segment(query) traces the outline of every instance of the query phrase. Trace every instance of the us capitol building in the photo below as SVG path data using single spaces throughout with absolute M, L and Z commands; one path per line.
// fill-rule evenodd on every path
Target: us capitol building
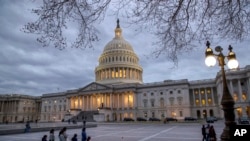
M 51 121 L 58 121 L 72 119 L 81 121 L 85 118 L 90 121 L 122 121 L 126 116 L 135 119 L 139 116 L 147 119 L 151 117 L 162 119 L 166 117 L 175 117 L 180 120 L 186 117 L 205 118 L 209 116 L 214 116 L 223 118 L 223 112 L 220 103 L 222 96 L 222 79 L 221 72 L 218 72 L 216 78 L 203 80 L 189 81 L 187 79 L 177 80 L 165 80 L 161 82 L 147 83 L 143 83 L 142 73 L 143 69 L 139 64 L 139 59 L 132 47 L 122 36 L 122 30 L 120 27 L 118 20 L 115 30 L 115 36 L 104 48 L 103 52 L 99 58 L 99 64 L 95 69 L 95 81 L 81 88 L 63 92 L 43 94 L 42 96 L 32 96 L 17 94 L 5 94 L 0 95 L 0 122 L 23 122 L 28 120 Z M 243 116 L 250 116 L 250 65 L 235 71 L 226 70 L 226 74 L 228 87 L 235 101 L 235 112 L 236 118 Z

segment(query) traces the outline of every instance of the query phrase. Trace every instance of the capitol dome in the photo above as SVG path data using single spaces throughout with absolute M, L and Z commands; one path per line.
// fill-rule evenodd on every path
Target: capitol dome
M 137 55 L 135 53 L 132 46 L 122 37 L 122 29 L 121 29 L 119 24 L 119 20 L 117 20 L 117 26 L 115 30 L 115 36 L 111 41 L 107 43 L 103 51 L 103 52 L 99 58 L 99 64 L 96 68 L 95 70 L 96 82 L 104 84 L 109 84 L 128 83 L 142 83 L 142 74 L 143 70 L 139 64 L 139 59 Z

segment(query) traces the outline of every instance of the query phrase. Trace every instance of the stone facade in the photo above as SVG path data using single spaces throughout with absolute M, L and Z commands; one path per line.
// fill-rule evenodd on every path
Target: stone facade
M 3 95 L 0 95 L 0 123 L 16 122 L 20 122 L 33 121 L 40 120 L 41 110 L 41 97 L 37 97 L 25 95 L 15 94 L 7 94 Z

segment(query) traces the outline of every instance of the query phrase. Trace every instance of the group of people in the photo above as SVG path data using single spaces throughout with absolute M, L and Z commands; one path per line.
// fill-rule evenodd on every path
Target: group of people
M 59 131 L 59 136 L 58 134 L 59 141 L 67 141 L 68 136 L 66 132 L 67 128 L 65 127 L 63 128 Z M 43 136 L 42 141 L 55 141 L 54 129 L 51 129 L 50 132 L 49 136 L 49 140 L 47 140 L 48 136 L 46 135 Z M 82 134 L 82 140 L 80 141 L 90 141 L 91 139 L 91 137 L 89 136 L 87 137 L 86 131 L 84 126 L 82 129 L 82 131 L 81 136 Z M 72 138 L 71 137 L 71 141 L 78 141 L 77 134 L 74 134 Z
M 216 135 L 213 125 L 210 126 L 209 123 L 206 128 L 204 124 L 202 127 L 202 134 L 203 138 L 202 141 L 205 141 L 203 140 L 208 141 L 216 141 Z

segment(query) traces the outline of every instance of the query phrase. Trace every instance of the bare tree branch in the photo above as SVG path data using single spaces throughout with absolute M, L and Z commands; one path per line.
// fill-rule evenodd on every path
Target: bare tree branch
M 115 12 L 129 19 L 131 24 L 138 25 L 138 30 L 147 30 L 156 36 L 158 40 L 154 41 L 155 49 L 153 53 L 156 57 L 163 55 L 175 63 L 178 63 L 178 54 L 188 51 L 190 51 L 195 47 L 193 43 L 202 42 L 216 38 L 240 41 L 249 37 L 250 25 L 250 0 L 222 0 L 218 1 L 214 0 L 179 0 L 175 1 L 163 0 L 115 0 L 113 4 L 115 4 Z M 93 47 L 92 43 L 98 40 L 97 30 L 94 26 L 94 23 L 102 21 L 105 17 L 105 13 L 112 1 L 110 0 L 43 0 L 43 6 L 32 11 L 39 16 L 37 21 L 29 23 L 25 26 L 23 30 L 28 33 L 34 33 L 40 35 L 38 41 L 44 46 L 49 46 L 52 42 L 56 48 L 62 49 L 68 47 L 65 32 L 69 21 L 75 21 L 79 26 L 79 32 L 75 42 L 70 46 L 80 48 Z

